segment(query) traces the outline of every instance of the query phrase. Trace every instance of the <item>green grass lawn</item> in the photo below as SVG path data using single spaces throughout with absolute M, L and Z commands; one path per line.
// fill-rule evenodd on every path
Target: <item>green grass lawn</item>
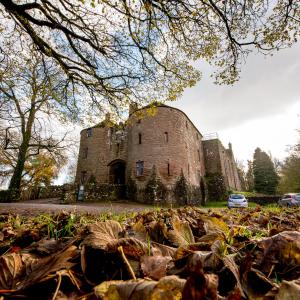
M 209 208 L 226 208 L 227 206 L 227 201 L 211 201 L 213 202 L 209 202 L 204 206 L 202 207 Z M 257 205 L 256 203 L 252 202 L 248 202 L 248 207 L 256 207 Z

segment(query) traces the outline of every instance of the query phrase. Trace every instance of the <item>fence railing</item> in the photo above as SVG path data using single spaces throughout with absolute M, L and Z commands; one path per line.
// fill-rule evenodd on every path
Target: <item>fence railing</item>
M 219 139 L 218 133 L 215 132 L 213 133 L 204 134 L 202 140 L 204 141 L 208 140 Z

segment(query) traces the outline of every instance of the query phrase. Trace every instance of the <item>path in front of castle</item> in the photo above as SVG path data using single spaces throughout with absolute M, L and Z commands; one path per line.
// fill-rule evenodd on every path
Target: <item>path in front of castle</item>
M 146 210 L 153 209 L 153 206 L 138 203 L 128 202 L 94 203 L 87 203 L 81 202 L 74 204 L 59 204 L 59 201 L 56 199 L 46 199 L 44 200 L 34 200 L 15 203 L 0 203 L 0 214 L 8 213 L 24 215 L 37 215 L 43 213 L 57 213 L 61 211 L 74 212 L 82 214 L 89 213 L 87 214 L 98 215 L 101 213 L 114 213 L 118 214 L 121 213 L 140 212 Z

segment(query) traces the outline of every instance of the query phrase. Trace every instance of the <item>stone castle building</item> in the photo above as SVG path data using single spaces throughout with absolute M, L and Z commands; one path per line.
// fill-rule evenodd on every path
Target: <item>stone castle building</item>
M 143 202 L 176 202 L 181 204 L 205 202 L 210 195 L 214 195 L 214 191 L 220 189 L 237 190 L 241 188 L 236 165 L 230 143 L 226 150 L 217 137 L 205 139 L 186 114 L 179 109 L 164 105 L 159 105 L 154 108 L 150 106 L 138 109 L 131 106 L 128 119 L 126 124 L 113 125 L 107 115 L 105 120 L 93 127 L 82 130 L 76 178 L 76 183 L 82 185 L 92 182 L 103 184 L 123 185 L 127 187 L 127 196 Z

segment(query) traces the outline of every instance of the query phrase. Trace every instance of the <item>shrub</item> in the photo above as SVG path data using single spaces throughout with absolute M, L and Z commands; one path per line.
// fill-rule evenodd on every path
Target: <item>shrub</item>
M 181 172 L 180 176 L 177 181 L 175 185 L 174 192 L 176 200 L 176 203 L 180 205 L 184 205 L 188 204 L 190 197 L 190 188 L 185 177 L 184 176 L 182 169 Z
M 153 166 L 151 175 L 148 182 L 147 183 L 144 191 L 145 197 L 145 202 L 148 203 L 154 204 L 156 203 L 160 203 L 164 200 L 166 196 L 167 190 L 166 188 L 157 175 L 155 166 Z
M 223 175 L 218 173 L 212 173 L 214 174 L 209 174 L 205 176 L 208 192 L 208 199 L 212 201 L 221 201 L 226 199 L 227 197 L 227 191 L 225 183 L 225 179 Z

